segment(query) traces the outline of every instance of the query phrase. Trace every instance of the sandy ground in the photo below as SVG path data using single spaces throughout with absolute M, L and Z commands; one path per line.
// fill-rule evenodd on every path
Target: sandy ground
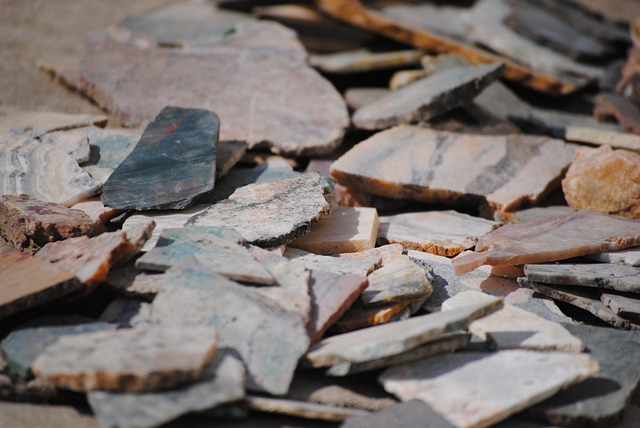
M 60 84 L 55 82 L 37 66 L 39 60 L 60 56 L 80 56 L 83 46 L 84 35 L 90 31 L 118 23 L 127 15 L 176 3 L 180 3 L 184 0 L 0 0 L 0 111 L 27 110 L 56 111 L 70 113 L 99 113 L 100 109 L 77 94 L 73 93 Z

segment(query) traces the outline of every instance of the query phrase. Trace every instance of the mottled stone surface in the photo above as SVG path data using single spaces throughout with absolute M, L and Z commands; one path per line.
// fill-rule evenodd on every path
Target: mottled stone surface
M 112 173 L 118 166 L 131 152 L 139 141 L 141 135 L 141 131 L 129 131 L 90 127 L 79 130 L 86 134 L 89 141 L 90 153 L 89 160 L 81 166 L 95 179 L 104 184 Z
M 405 50 L 382 52 L 373 52 L 366 49 L 357 49 L 357 50 L 320 55 L 320 54 L 312 55 L 309 60 L 310 64 L 321 71 L 327 73 L 353 73 L 400 67 L 405 67 L 417 64 L 424 53 L 417 50 Z
M 0 248 L 0 318 L 34 307 L 48 303 L 61 297 L 80 290 L 84 287 L 76 278 L 74 274 L 15 249 L 6 246 Z
M 623 250 L 606 252 L 590 255 L 587 257 L 598 262 L 609 263 L 613 263 L 623 265 L 636 267 L 640 266 L 640 247 L 634 247 Z
M 382 259 L 379 255 L 365 256 L 359 258 L 339 257 L 319 255 L 292 248 L 287 248 L 284 253 L 284 257 L 290 260 L 298 260 L 304 262 L 308 269 L 329 271 L 341 274 L 350 274 L 362 276 L 366 276 L 377 268 L 381 266 Z
M 50 242 L 86 235 L 92 235 L 96 228 L 91 218 L 82 211 L 74 210 L 52 202 L 44 202 L 25 195 L 16 196 L 12 195 L 0 196 L 0 236 L 5 239 L 7 243 L 17 249 L 33 254 L 43 246 Z
M 452 425 L 425 403 L 419 400 L 411 400 L 404 403 L 398 404 L 388 409 L 369 415 L 350 418 L 343 423 L 343 428 L 382 428 L 396 425 L 397 426 L 439 428 L 454 428 Z
M 159 291 L 162 285 L 162 273 L 149 273 L 139 269 L 135 268 L 133 264 L 129 264 L 120 268 L 110 270 L 107 277 L 104 279 L 104 283 L 109 286 L 126 295 L 152 300 Z
M 374 306 L 382 304 L 395 303 L 406 300 L 420 300 L 422 303 L 432 295 L 433 291 L 432 283 L 433 278 L 406 256 L 401 256 L 386 264 L 381 268 L 373 272 L 368 276 L 369 286 L 362 293 L 361 300 L 365 306 Z
M 403 248 L 428 252 L 443 256 L 451 257 L 463 251 L 474 247 L 478 238 L 490 232 L 498 227 L 498 223 L 454 211 L 424 211 L 422 212 L 407 213 L 381 217 L 378 237 L 390 243 L 402 244 Z
M 156 224 L 154 220 L 147 220 L 149 221 L 139 223 L 127 228 L 125 235 L 130 245 L 127 251 L 120 260 L 119 259 L 113 266 L 122 266 L 126 264 L 139 254 L 150 238 L 152 237 Z
M 79 428 L 100 428 L 97 420 L 92 416 L 88 415 L 84 412 L 73 407 L 56 405 L 49 405 L 22 403 L 0 402 L 0 425 L 5 426 L 27 427 L 40 426 L 46 426 L 50 428 L 66 428 L 70 427 Z
M 457 107 L 467 104 L 487 86 L 502 75 L 503 69 L 502 64 L 488 64 L 479 66 L 458 67 L 450 70 L 446 73 L 437 73 L 400 88 L 357 110 L 353 116 L 353 124 L 359 128 L 373 130 L 378 130 L 405 123 L 412 123 L 429 120 Z
M 568 264 L 534 264 L 526 265 L 524 269 L 525 274 L 528 280 L 549 284 L 564 285 L 577 285 L 586 287 L 590 287 L 640 293 L 640 269 L 634 267 L 614 264 L 604 264 L 600 263 L 592 264 L 580 264 L 570 263 Z
M 39 355 L 33 364 L 32 369 L 35 375 L 49 383 L 62 387 L 80 391 L 101 390 L 136 392 L 170 389 L 183 383 L 197 379 L 201 376 L 206 366 L 213 358 L 217 350 L 218 341 L 216 329 L 208 326 L 176 327 L 163 326 L 155 328 L 94 332 L 62 337 Z
M 102 321 L 116 325 L 122 328 L 131 328 L 141 326 L 147 326 L 152 324 L 151 317 L 151 304 L 138 299 L 125 297 L 118 297 L 111 302 L 104 310 L 99 319 Z
M 345 361 L 360 363 L 396 355 L 415 348 L 439 337 L 445 333 L 451 332 L 465 327 L 472 321 L 497 310 L 502 306 L 502 300 L 498 299 L 490 304 L 478 304 L 452 311 L 424 315 L 393 323 L 368 328 L 327 338 L 312 346 L 304 358 L 312 367 L 321 367 L 333 365 Z
M 564 194 L 568 204 L 573 208 L 592 210 L 635 218 L 640 217 L 640 207 L 638 203 L 640 196 L 640 154 L 625 150 L 613 150 L 607 146 L 603 146 L 596 149 L 583 147 L 577 150 L 572 163 L 562 183 Z
M 182 209 L 192 204 L 197 197 L 212 190 L 215 182 L 215 163 L 220 121 L 215 113 L 201 109 L 187 109 L 176 107 L 165 107 L 146 128 L 139 142 L 133 150 L 112 173 L 104 184 L 101 199 L 105 205 L 113 208 L 125 210 L 131 209 L 140 210 Z
M 101 202 L 99 197 L 93 197 L 75 204 L 70 208 L 84 212 L 94 223 L 94 225 L 100 229 L 104 226 L 109 225 L 110 221 L 122 213 L 121 211 L 106 207 Z
M 51 243 L 44 246 L 35 256 L 39 259 L 54 264 L 58 267 L 74 274 L 80 281 L 89 286 L 94 286 L 105 279 L 110 269 L 121 260 L 128 255 L 133 246 L 127 239 L 125 233 L 121 231 L 104 233 L 92 238 L 84 236 Z
M 166 274 L 165 281 L 172 287 L 165 287 L 155 299 L 152 306 L 152 316 L 154 321 L 167 325 L 179 326 L 196 325 L 212 325 L 218 329 L 220 336 L 220 347 L 233 349 L 240 355 L 247 369 L 247 386 L 252 389 L 263 391 L 278 395 L 286 393 L 299 358 L 308 349 L 309 341 L 303 319 L 299 314 L 285 310 L 275 303 L 251 290 L 212 272 L 192 261 L 170 270 Z
M 459 275 L 470 271 L 482 265 L 511 265 L 548 262 L 607 251 L 617 250 L 640 245 L 640 222 L 615 216 L 589 211 L 578 211 L 577 213 L 565 216 L 506 225 L 480 238 L 476 246 L 476 252 L 470 252 L 459 255 L 453 260 L 454 267 Z M 562 236 L 563 240 L 558 240 L 557 236 Z
M 409 364 L 392 368 L 383 373 L 380 378 L 386 390 L 397 396 L 403 401 L 418 399 L 427 403 L 438 413 L 455 426 L 486 427 L 505 419 L 510 415 L 552 396 L 560 390 L 572 384 L 595 375 L 598 370 L 598 363 L 586 354 L 548 353 L 520 350 L 511 350 L 494 353 L 483 353 L 467 352 L 432 358 Z
M 570 162 L 576 147 L 555 139 L 520 135 L 487 136 L 436 131 L 423 127 L 402 125 L 377 134 L 354 147 L 333 164 L 331 174 L 341 184 L 364 192 L 395 199 L 404 199 L 452 205 L 479 205 L 492 211 L 502 211 L 513 210 L 525 203 L 535 203 L 556 186 L 563 171 Z
M 71 114 L 54 112 L 38 111 L 12 111 L 0 113 L 0 133 L 17 135 L 27 132 L 33 133 L 34 135 L 39 136 L 55 131 L 75 129 L 92 125 L 105 126 L 107 122 L 107 116 L 80 114 Z
M 97 194 L 101 187 L 101 183 L 93 179 L 88 173 L 81 169 L 76 161 L 61 149 L 49 144 L 42 144 L 28 134 L 13 137 L 0 134 L 0 195 L 14 195 L 27 194 L 32 197 L 47 202 L 54 202 L 69 207 L 80 201 Z
M 379 307 L 365 308 L 361 305 L 354 305 L 347 310 L 344 315 L 331 326 L 331 330 L 335 332 L 343 333 L 382 324 L 393 321 L 411 305 L 412 301 L 406 300 L 398 303 L 385 305 Z
M 77 129 L 79 130 L 59 131 L 46 134 L 40 137 L 39 139 L 41 143 L 51 145 L 65 152 L 80 164 L 88 161 L 90 157 L 90 147 L 88 138 L 83 130 L 84 128 Z
M 312 226 L 310 232 L 292 241 L 288 246 L 317 254 L 330 254 L 356 252 L 374 248 L 379 224 L 377 211 L 375 208 L 357 207 L 345 207 L 337 206 L 332 210 L 331 215 L 322 219 Z
M 227 199 L 212 206 L 205 211 L 190 218 L 186 225 L 230 227 L 236 230 L 247 241 L 259 246 L 272 247 L 287 243 L 295 238 L 309 232 L 311 224 L 316 222 L 330 213 L 331 206 L 324 196 L 319 174 L 311 173 L 296 178 L 269 183 L 249 185 L 239 189 Z
M 611 8 L 611 4 L 605 0 L 570 0 L 568 1 L 584 9 L 593 14 L 601 16 L 608 20 L 623 23 L 629 23 L 632 19 L 640 14 L 640 6 L 634 0 L 622 0 L 616 4 L 616 8 Z
M 403 254 L 403 247 L 399 244 L 387 244 L 359 252 L 338 254 L 337 256 L 341 258 L 353 259 L 357 259 L 377 257 L 381 259 L 383 264 L 387 263 L 399 257 Z
M 188 413 L 206 411 L 225 404 L 237 402 L 245 396 L 243 385 L 245 372 L 244 368 L 241 362 L 227 352 L 220 350 L 212 362 L 208 364 L 201 378 L 189 385 L 168 391 L 137 393 L 120 393 L 97 391 L 88 394 L 88 401 L 99 422 L 103 426 L 134 426 L 142 428 L 159 426 Z
M 205 109 L 217 112 L 221 121 L 220 140 L 246 141 L 250 147 L 265 143 L 276 152 L 291 154 L 329 153 L 338 145 L 348 124 L 348 116 L 344 102 L 332 85 L 306 64 L 306 52 L 292 31 L 272 22 L 247 22 L 236 25 L 234 32 L 191 43 L 183 49 L 172 49 L 136 44 L 126 33 L 110 31 L 92 33 L 88 38 L 85 53 L 80 65 L 83 91 L 112 113 L 117 122 L 130 126 L 148 122 L 166 105 L 179 105 Z M 165 85 L 165 81 L 173 81 L 173 85 Z M 188 83 L 198 81 L 198 86 Z
M 636 323 L 640 324 L 640 298 L 634 298 L 604 293 L 600 296 L 600 300 L 616 314 L 622 317 L 630 320 Z
M 577 338 L 569 333 L 561 324 L 547 320 L 530 312 L 505 302 L 503 309 L 473 322 L 469 326 L 469 331 L 484 340 L 490 340 L 494 347 L 499 350 L 504 349 L 524 349 L 546 351 L 581 352 L 584 347 L 583 343 Z M 460 293 L 444 302 L 441 310 L 449 310 L 496 298 L 487 294 L 476 291 L 466 291 Z
M 306 419 L 314 419 L 338 422 L 343 421 L 347 418 L 367 414 L 367 412 L 363 410 L 352 409 L 293 400 L 253 396 L 247 397 L 247 402 L 250 409 L 262 412 L 284 414 Z

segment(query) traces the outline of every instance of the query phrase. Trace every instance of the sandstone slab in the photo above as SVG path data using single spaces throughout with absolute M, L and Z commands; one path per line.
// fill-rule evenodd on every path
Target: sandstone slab
M 286 399 L 273 398 L 254 396 L 249 396 L 247 399 L 248 407 L 253 410 L 262 412 L 284 414 L 306 419 L 313 419 L 336 422 L 341 422 L 349 417 L 360 416 L 368 413 L 363 410 L 352 409 L 326 405 Z
M 373 257 L 379 257 L 383 264 L 387 263 L 403 255 L 403 247 L 399 244 L 388 244 L 367 250 L 351 253 L 344 253 L 336 255 L 341 258 L 354 259 L 359 259 Z
M 402 256 L 386 264 L 381 268 L 371 273 L 368 277 L 369 285 L 363 292 L 361 296 L 361 300 L 365 306 L 374 306 L 382 304 L 395 303 L 407 300 L 413 301 L 416 300 L 420 302 L 413 312 L 415 312 L 433 292 L 432 281 L 432 277 L 425 272 L 426 271 L 417 265 L 406 256 Z
M 405 311 L 411 305 L 411 301 L 407 300 L 392 304 L 384 305 L 379 307 L 365 308 L 361 305 L 354 305 L 349 308 L 340 319 L 339 319 L 331 326 L 331 330 L 339 333 L 343 333 L 386 323 L 393 321 Z
M 548 353 L 520 350 L 511 350 L 494 353 L 483 353 L 467 352 L 432 358 L 392 368 L 383 373 L 380 378 L 386 390 L 397 396 L 403 401 L 419 399 L 427 403 L 438 413 L 455 426 L 486 427 L 505 419 L 510 415 L 552 396 L 565 387 L 595 375 L 598 370 L 598 363 L 587 354 Z
M 476 246 L 476 251 L 458 255 L 453 261 L 457 274 L 463 274 L 485 264 L 493 266 L 548 262 L 607 251 L 617 250 L 640 245 L 640 222 L 615 216 L 589 211 L 578 211 L 577 213 L 565 216 L 507 225 L 480 238 Z M 557 236 L 564 236 L 563 240 L 558 240 Z
M 581 264 L 569 263 L 567 264 L 536 264 L 526 265 L 524 269 L 525 274 L 528 280 L 543 283 L 561 285 L 577 285 L 585 287 L 616 290 L 617 291 L 640 293 L 640 270 L 636 267 L 613 264 Z
M 290 260 L 298 260 L 304 262 L 307 268 L 311 270 L 322 270 L 329 271 L 341 274 L 350 274 L 362 276 L 366 276 L 373 271 L 381 266 L 382 258 L 376 255 L 369 256 L 367 255 L 357 258 L 341 257 L 318 255 L 294 248 L 287 248 L 284 253 L 284 257 Z
M 603 293 L 600 298 L 603 304 L 612 309 L 614 313 L 626 319 L 628 319 L 635 323 L 640 323 L 640 299 L 611 294 Z
M 332 165 L 331 174 L 341 184 L 364 192 L 395 199 L 406 199 L 424 202 L 454 205 L 478 206 L 490 212 L 514 210 L 525 203 L 534 204 L 556 186 L 564 169 L 568 166 L 576 147 L 550 138 L 518 135 L 488 136 L 437 131 L 424 127 L 403 125 L 379 133 L 355 146 Z
M 317 54 L 310 57 L 309 61 L 312 66 L 325 73 L 355 73 L 385 69 L 411 66 L 418 63 L 423 54 L 417 50 L 405 50 L 381 52 L 375 52 L 365 49 L 351 50 L 353 51 L 340 52 L 329 54 Z
M 75 114 L 70 114 L 54 112 L 36 111 L 12 111 L 0 114 L 0 133 L 7 134 L 22 134 L 27 132 L 39 136 L 52 132 L 79 128 L 94 125 L 105 127 L 108 117 L 99 115 Z
M 473 248 L 480 237 L 492 231 L 498 227 L 498 223 L 449 210 L 450 211 L 427 211 L 399 214 L 381 217 L 378 237 L 390 243 L 403 245 L 403 248 L 428 252 L 443 256 L 451 257 L 465 250 Z

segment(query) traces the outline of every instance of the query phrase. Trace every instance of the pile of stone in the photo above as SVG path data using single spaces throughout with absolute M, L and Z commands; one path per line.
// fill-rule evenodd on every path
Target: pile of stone
M 45 421 L 78 427 L 235 426 L 459 427 L 564 426 L 607 427 L 639 420 L 637 392 L 640 387 L 640 193 L 638 185 L 640 114 L 635 78 L 638 46 L 624 54 L 640 25 L 628 19 L 640 13 L 638 2 L 619 0 L 619 11 L 602 1 L 482 0 L 455 6 L 409 1 L 371 2 L 322 0 L 312 4 L 256 6 L 255 1 L 188 2 L 128 17 L 118 25 L 88 34 L 84 55 L 72 64 L 49 58 L 43 68 L 103 108 L 106 116 L 16 111 L 0 114 L 0 404 L 0 426 L 35 426 Z

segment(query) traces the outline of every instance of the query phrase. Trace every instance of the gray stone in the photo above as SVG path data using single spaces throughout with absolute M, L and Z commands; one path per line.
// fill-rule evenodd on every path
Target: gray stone
M 129 296 L 142 298 L 148 300 L 152 300 L 159 291 L 162 284 L 162 273 L 148 273 L 131 265 L 127 265 L 123 267 L 111 270 L 104 281 L 105 284 L 123 294 Z
M 40 137 L 40 141 L 44 144 L 52 145 L 62 150 L 74 159 L 80 164 L 88 161 L 90 157 L 90 149 L 89 140 L 84 131 L 85 128 L 81 128 L 76 130 L 59 131 L 48 133 Z
M 398 404 L 388 409 L 365 416 L 360 416 L 347 419 L 341 428 L 386 428 L 392 426 L 403 426 L 417 428 L 454 428 L 454 426 L 437 413 L 427 404 L 419 400 L 414 399 L 406 402 Z
M 216 157 L 216 175 L 217 179 L 228 174 L 231 169 L 241 160 L 246 153 L 247 149 L 247 143 L 240 141 L 219 141 L 218 143 Z M 199 200 L 200 202 L 204 202 L 205 194 Z M 216 187 L 218 187 L 218 183 L 216 183 Z
M 616 314 L 635 323 L 640 324 L 640 298 L 634 298 L 604 293 L 600 296 L 600 300 Z
M 104 184 L 117 167 L 132 151 L 140 139 L 141 131 L 105 129 L 93 127 L 82 128 L 77 132 L 82 132 L 88 138 L 90 149 L 90 155 L 88 161 L 81 165 L 93 178 Z
M 348 309 L 341 318 L 337 320 L 331 328 L 332 332 L 343 333 L 399 320 L 403 319 L 404 313 L 408 308 L 411 312 L 411 307 L 416 301 L 407 300 L 401 302 L 369 308 L 365 308 L 361 303 L 357 302 Z
M 640 247 L 634 247 L 623 250 L 606 252 L 586 256 L 589 258 L 596 261 L 604 263 L 614 263 L 627 266 L 640 267 Z
M 423 54 L 417 50 L 404 50 L 381 52 L 375 52 L 365 49 L 359 49 L 355 50 L 321 55 L 312 55 L 309 60 L 310 64 L 321 71 L 327 73 L 353 73 L 400 67 L 404 67 L 414 65 L 418 63 Z
M 573 263 L 569 264 L 531 264 L 525 265 L 524 271 L 528 280 L 542 283 L 560 285 L 572 285 L 604 289 L 609 289 L 619 291 L 640 293 L 640 269 L 635 267 L 613 264 L 576 264 Z
M 366 256 L 359 258 L 341 257 L 318 255 L 301 250 L 291 248 L 287 248 L 283 255 L 290 260 L 298 260 L 304 262 L 308 269 L 329 271 L 341 274 L 349 274 L 362 276 L 366 276 L 377 268 L 381 266 L 381 257 L 375 255 L 371 257 Z
M 432 277 L 425 272 L 425 270 L 418 266 L 406 256 L 402 256 L 386 264 L 381 268 L 371 273 L 368 277 L 369 285 L 363 292 L 361 296 L 361 300 L 365 306 L 372 306 L 389 303 L 394 303 L 406 300 L 418 299 L 423 301 L 429 298 L 433 292 L 432 281 Z
M 152 324 L 151 319 L 151 304 L 141 300 L 133 298 L 122 297 L 118 297 L 111 302 L 104 310 L 99 319 L 102 321 L 117 325 L 121 328 L 131 328 L 139 326 L 144 326 Z
M 344 408 L 322 404 L 310 403 L 294 400 L 252 396 L 247 397 L 247 398 L 247 403 L 250 409 L 262 412 L 283 414 L 306 419 L 314 419 L 337 422 L 343 421 L 349 417 L 364 415 L 369 413 L 363 410 Z
M 18 135 L 16 134 L 31 133 L 38 137 L 51 132 L 81 128 L 93 125 L 100 126 L 105 126 L 108 120 L 107 116 L 92 115 L 84 114 L 71 114 L 54 112 L 38 111 L 11 111 L 0 114 L 0 133 Z
M 345 100 L 348 106 L 352 109 L 356 110 L 372 103 L 376 101 L 389 93 L 389 89 L 385 88 L 371 87 L 353 87 L 347 89 L 344 94 Z
M 79 428 L 100 428 L 97 420 L 92 416 L 87 414 L 80 409 L 74 407 L 57 405 L 7 402 L 0 402 L 0 425 L 4 426 L 25 427 L 46 426 L 50 428 L 66 428 L 70 427 Z

